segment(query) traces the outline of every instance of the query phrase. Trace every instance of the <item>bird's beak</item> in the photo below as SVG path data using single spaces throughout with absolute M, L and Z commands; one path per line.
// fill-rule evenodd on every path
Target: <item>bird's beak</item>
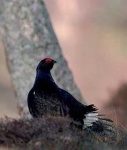
M 57 63 L 54 59 L 53 63 Z

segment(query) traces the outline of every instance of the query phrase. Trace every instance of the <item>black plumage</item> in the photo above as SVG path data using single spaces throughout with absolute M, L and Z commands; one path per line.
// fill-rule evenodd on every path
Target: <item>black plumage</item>
M 90 105 L 86 106 L 81 103 L 74 98 L 71 94 L 64 90 L 59 87 L 55 82 L 52 76 L 50 71 L 53 67 L 54 63 L 56 63 L 56 61 L 51 59 L 52 58 L 44 58 L 38 65 L 36 71 L 36 77 L 35 82 L 33 86 L 28 95 L 28 106 L 30 113 L 33 117 L 41 117 L 44 115 L 62 116 L 66 116 L 71 118 L 75 121 L 80 123 L 81 124 L 83 128 L 90 126 L 95 122 L 98 121 L 98 116 L 97 109 L 94 105 Z

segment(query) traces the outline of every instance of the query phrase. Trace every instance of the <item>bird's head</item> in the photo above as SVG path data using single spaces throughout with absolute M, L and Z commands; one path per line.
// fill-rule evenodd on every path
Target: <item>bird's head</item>
M 50 71 L 53 67 L 53 66 L 56 62 L 56 61 L 50 58 L 46 58 L 44 59 L 38 64 L 37 69 L 38 70 L 46 71 Z

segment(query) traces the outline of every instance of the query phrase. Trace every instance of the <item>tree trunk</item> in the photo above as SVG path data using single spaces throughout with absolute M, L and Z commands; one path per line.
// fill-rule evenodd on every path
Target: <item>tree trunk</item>
M 28 113 L 27 102 L 27 95 L 33 84 L 35 75 L 35 71 L 36 67 L 40 60 L 46 57 L 50 57 L 58 61 L 57 65 L 54 68 L 52 72 L 54 78 L 59 86 L 67 90 L 72 94 L 80 101 L 83 100 L 79 90 L 75 84 L 73 78 L 72 74 L 62 53 L 56 37 L 53 30 L 48 14 L 43 1 L 41 0 L 0 0 L 0 28 L 3 41 L 6 54 L 7 62 L 8 66 L 12 79 L 12 83 L 16 94 L 19 100 L 19 109 L 20 115 L 26 117 Z

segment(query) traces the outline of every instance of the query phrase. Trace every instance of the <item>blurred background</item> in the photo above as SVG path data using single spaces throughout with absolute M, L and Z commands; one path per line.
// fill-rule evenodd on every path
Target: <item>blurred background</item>
M 94 103 L 102 112 L 107 114 L 111 118 L 115 119 L 115 122 L 119 122 L 125 126 L 127 126 L 127 121 L 126 117 L 127 109 L 127 47 L 127 1 L 123 0 L 84 0 L 69 0 L 68 2 L 64 0 L 45 0 L 46 5 L 53 25 L 54 29 L 59 41 L 62 48 L 64 54 L 73 73 L 75 80 L 81 91 L 87 103 Z M 12 89 L 10 77 L 7 69 L 3 46 L 1 41 L 0 43 L 0 68 L 1 72 L 0 79 L 0 118 L 6 115 L 13 117 L 18 117 L 16 107 L 16 99 Z

